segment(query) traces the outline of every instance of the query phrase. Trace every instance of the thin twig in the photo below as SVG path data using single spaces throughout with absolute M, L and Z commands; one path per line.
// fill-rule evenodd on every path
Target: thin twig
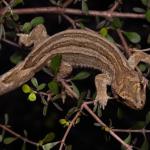
M 112 129 L 112 131 L 117 132 L 123 132 L 126 133 L 124 132 L 131 133 L 140 133 L 145 134 L 146 133 L 150 133 L 150 130 L 147 130 L 143 128 L 144 129 L 135 129 L 137 130 L 133 129 Z
M 66 0 L 63 4 L 62 6 L 66 8 L 66 7 L 70 5 L 74 0 Z
M 9 40 L 2 38 L 0 41 L 4 42 L 15 47 L 20 48 L 21 48 L 19 45 Z
M 104 127 L 105 131 L 109 132 L 110 134 L 111 135 L 118 141 L 128 150 L 132 150 L 132 146 L 124 142 L 118 135 L 114 133 L 112 129 L 107 126 L 103 121 L 102 123 L 102 120 L 98 117 L 97 116 L 88 106 L 85 102 L 82 106 L 84 109 L 88 111 L 88 112 L 97 122 L 98 124 L 99 122 L 100 126 Z
M 36 14 L 40 13 L 43 14 L 41 13 L 47 14 L 45 13 L 60 14 L 68 14 L 77 15 L 86 16 L 84 15 L 89 16 L 97 16 L 107 18 L 112 17 L 110 18 L 114 17 L 123 18 L 141 19 L 145 19 L 145 14 L 131 13 L 127 13 L 115 12 L 115 11 L 111 14 L 110 15 L 109 11 L 102 11 L 90 10 L 88 11 L 88 15 L 83 12 L 82 10 L 78 9 L 67 8 L 55 7 L 38 7 L 36 8 L 27 8 L 13 9 L 13 13 L 20 15 L 27 14 Z M 0 11 L 0 15 L 2 15 L 2 12 L 4 11 Z
M 150 51 L 150 48 L 140 49 L 133 48 L 132 50 L 133 52 L 140 51 L 146 52 Z
M 12 13 L 12 11 L 11 6 L 6 2 L 8 1 L 2 0 L 2 1 L 5 5 L 7 7 L 2 10 L 2 14 L 4 14 L 9 11 L 10 11 L 11 15 Z
M 70 17 L 67 15 L 63 15 L 63 16 L 73 27 L 74 28 L 78 27 L 81 28 L 81 27 L 80 23 L 74 20 Z M 91 28 L 84 27 L 85 30 L 96 33 L 98 32 L 94 32 L 96 31 L 89 29 Z
M 67 129 L 61 141 L 61 146 L 60 144 L 59 150 L 63 150 L 62 149 L 65 143 L 67 137 L 71 129 L 75 123 L 78 117 L 80 116 L 82 109 L 81 110 L 77 112 L 75 116 L 72 120 Z
M 114 4 L 109 11 L 110 11 L 110 13 L 114 12 L 117 8 L 122 2 L 121 0 L 118 0 L 114 2 Z
M 125 39 L 123 35 L 122 36 L 122 31 L 119 29 L 115 30 L 117 31 L 119 37 L 124 48 L 126 57 L 128 58 L 131 54 L 131 52 Z
M 40 146 L 39 143 L 34 142 L 30 140 L 25 137 L 22 136 L 10 129 L 4 125 L 0 124 L 0 128 L 1 128 L 6 131 L 18 138 L 23 141 L 27 143 L 29 143 L 37 147 L 38 146 Z
M 62 85 L 71 95 L 72 96 L 76 98 L 76 99 L 80 98 L 78 96 L 70 87 L 63 79 L 60 79 L 59 81 Z
M 74 29 L 76 29 L 76 22 L 70 17 L 68 15 L 62 14 L 63 17 L 71 24 Z

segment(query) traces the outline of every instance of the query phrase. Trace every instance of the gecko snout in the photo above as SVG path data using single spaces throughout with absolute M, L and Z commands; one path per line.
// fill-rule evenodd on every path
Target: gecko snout
M 123 84 L 122 88 L 118 94 L 122 99 L 122 102 L 128 106 L 133 109 L 137 109 L 135 110 L 141 109 L 143 108 L 145 104 L 146 94 L 146 86 L 142 85 L 139 79 L 137 80 L 129 79 L 131 80 L 126 81 L 124 85 Z

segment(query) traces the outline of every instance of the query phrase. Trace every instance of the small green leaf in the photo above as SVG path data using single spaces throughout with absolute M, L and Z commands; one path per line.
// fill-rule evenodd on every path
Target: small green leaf
M 9 117 L 7 113 L 4 114 L 5 125 L 7 125 L 9 120 Z
M 127 37 L 130 42 L 135 43 L 139 43 L 141 41 L 141 37 L 138 33 L 134 32 L 124 32 L 125 36 Z
M 46 116 L 47 114 L 48 109 L 48 105 L 44 105 L 43 110 L 43 116 Z
M 72 150 L 72 145 L 66 145 L 65 150 Z
M 138 7 L 134 7 L 133 10 L 135 12 L 140 13 L 144 13 L 146 11 L 142 8 Z
M 61 65 L 61 61 L 62 57 L 61 55 L 57 55 L 53 57 L 50 64 L 50 68 L 52 71 L 55 76 L 57 73 L 58 73 L 60 65 Z
M 4 141 L 3 140 L 3 135 L 1 133 L 0 138 L 0 142 Z
M 8 137 L 3 139 L 5 140 L 3 141 L 5 145 L 6 144 L 10 144 L 16 140 L 18 138 L 14 137 Z
M 9 19 L 4 22 L 6 22 L 6 26 L 10 29 L 15 29 L 16 25 L 16 23 L 13 19 Z
M 131 142 L 131 134 L 129 132 L 129 134 L 125 140 L 124 141 L 125 143 L 130 144 Z M 122 144 L 121 149 L 122 150 L 126 150 L 126 149 Z
M 25 93 L 30 93 L 32 90 L 28 84 L 24 84 L 22 87 L 22 91 Z
M 73 107 L 69 109 L 66 116 L 69 117 L 73 115 L 74 113 L 78 111 L 78 108 L 77 107 Z
M 13 6 L 11 7 L 15 7 L 20 4 L 23 4 L 23 0 L 13 0 L 11 5 Z
M 140 149 L 141 150 L 149 150 L 149 142 L 146 137 Z
M 60 119 L 59 122 L 62 126 L 63 125 L 67 123 L 67 120 L 65 119 Z
M 54 80 L 50 82 L 49 81 L 48 86 L 51 92 L 57 95 L 59 92 L 59 87 L 58 83 Z
M 85 71 L 82 71 L 80 72 L 74 76 L 71 80 L 82 80 L 88 78 L 90 75 L 90 73 Z
M 26 131 L 24 128 L 23 132 L 25 137 L 29 136 L 28 135 L 27 129 Z
M 96 103 L 93 108 L 93 112 L 96 112 L 98 108 L 98 103 Z
M 20 52 L 17 52 L 13 53 L 10 57 L 10 61 L 14 64 L 18 64 L 23 58 Z
M 123 22 L 118 18 L 114 18 L 111 23 L 114 28 L 121 28 L 123 26 Z
M 124 141 L 125 143 L 130 144 L 131 142 L 131 135 L 130 132 L 128 136 Z
M 32 24 L 29 22 L 27 22 L 23 25 L 22 30 L 24 33 L 29 33 L 30 32 L 32 28 Z
M 135 123 L 132 127 L 132 129 L 143 129 L 145 126 L 145 122 L 143 121 L 139 121 L 135 122 Z
M 14 13 L 13 12 L 13 16 L 12 16 L 14 20 L 14 21 L 18 21 L 19 19 L 19 15 Z
M 108 29 L 106 27 L 102 27 L 104 28 L 101 28 L 100 33 L 101 36 L 106 37 L 108 34 Z
M 75 124 L 81 123 L 80 122 L 80 120 L 82 119 L 78 118 L 77 117 Z
M 117 115 L 118 119 L 123 119 L 124 115 L 124 113 L 122 109 L 120 108 L 118 108 Z
M 150 21 L 150 9 L 148 9 L 145 14 L 146 19 L 149 23 Z
M 63 127 L 69 126 L 70 122 L 68 120 L 64 119 L 60 119 L 59 122 L 62 126 L 63 124 Z
M 51 142 L 53 139 L 54 141 L 55 136 L 54 132 L 51 132 L 47 134 L 44 138 L 43 140 L 42 138 L 42 142 L 43 144 Z
M 55 146 L 61 142 L 51 142 L 53 143 L 48 143 L 44 145 L 42 145 L 43 150 L 50 150 Z
M 35 101 L 36 101 L 36 94 L 33 92 L 29 94 L 28 99 L 28 100 L 32 102 Z
M 49 0 L 51 4 L 54 4 L 52 5 L 57 6 L 57 2 L 54 0 Z
M 150 0 L 141 0 L 142 4 L 148 7 L 149 9 L 150 5 Z
M 34 87 L 38 88 L 38 82 L 36 78 L 34 76 L 31 80 L 32 83 Z
M 82 10 L 85 15 L 88 15 L 88 9 L 87 0 L 82 0 Z
M 4 26 L 0 21 L 0 40 L 5 34 L 5 30 Z
M 72 82 L 71 81 L 73 91 L 77 94 L 78 98 L 80 97 L 80 93 L 78 87 Z
M 150 122 L 150 110 L 146 115 L 146 119 L 145 122 L 147 126 Z
M 148 1 L 149 0 L 141 0 L 142 4 L 146 6 Z
M 97 113 L 98 117 L 102 117 L 102 110 L 99 104 L 97 108 Z
M 27 150 L 26 145 L 26 143 L 24 141 L 21 148 L 21 150 Z
M 81 29 L 85 29 L 85 25 L 83 23 L 79 22 L 79 26 Z
M 45 83 L 41 83 L 37 88 L 37 91 L 39 91 L 43 90 L 46 86 L 46 84 Z
M 40 16 L 39 17 L 35 17 L 35 18 L 31 20 L 31 24 L 33 28 L 34 27 L 40 24 L 44 24 L 44 18 Z
M 108 34 L 106 38 L 110 41 L 110 42 L 115 43 L 115 42 L 111 35 Z
M 43 97 L 41 97 L 41 100 L 44 105 L 48 105 L 48 104 L 47 100 Z
M 147 67 L 146 64 L 140 63 L 138 66 L 141 71 L 142 72 L 146 71 Z

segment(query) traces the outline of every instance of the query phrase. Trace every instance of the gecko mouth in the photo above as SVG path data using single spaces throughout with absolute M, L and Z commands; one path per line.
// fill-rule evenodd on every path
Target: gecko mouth
M 119 101 L 132 109 L 137 110 L 141 110 L 144 106 L 144 102 L 142 101 L 134 100 L 134 102 L 127 100 L 126 100 L 122 98 L 121 97 L 121 101 L 120 99 Z

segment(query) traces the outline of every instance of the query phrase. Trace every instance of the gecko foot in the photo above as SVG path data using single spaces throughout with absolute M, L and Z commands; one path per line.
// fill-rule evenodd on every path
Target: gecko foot
M 94 104 L 98 103 L 101 109 L 102 108 L 104 110 L 106 106 L 109 99 L 113 99 L 107 95 L 103 96 L 102 95 L 100 96 L 96 96 L 95 101 L 94 99 Z

